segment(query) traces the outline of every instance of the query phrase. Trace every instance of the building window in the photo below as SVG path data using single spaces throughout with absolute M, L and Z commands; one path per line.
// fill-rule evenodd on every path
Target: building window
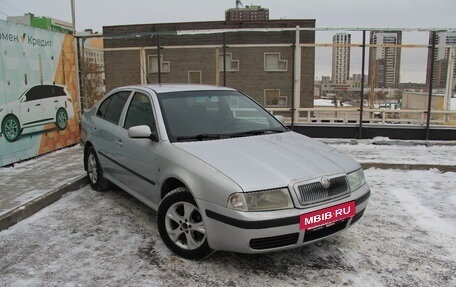
M 265 53 L 264 56 L 264 70 L 267 71 L 287 71 L 288 66 L 287 68 L 288 61 L 286 60 L 282 60 L 281 58 L 281 54 L 279 53 Z
M 189 71 L 188 74 L 188 83 L 193 84 L 201 84 L 202 82 L 202 72 L 200 71 Z
M 227 53 L 226 56 L 226 66 L 227 64 L 226 71 L 228 72 L 239 71 L 239 60 L 233 60 L 232 57 L 232 53 Z M 222 73 L 224 71 L 224 67 L 223 54 L 219 54 L 219 68 Z
M 151 73 L 158 73 L 158 55 L 149 55 L 148 58 L 148 72 Z M 164 73 L 169 73 L 170 71 L 170 62 L 168 61 L 163 61 L 163 55 L 160 55 L 161 68 L 161 72 Z
M 280 96 L 280 89 L 268 89 L 264 90 L 264 98 L 265 106 L 268 107 L 287 107 L 287 98 L 285 97 Z

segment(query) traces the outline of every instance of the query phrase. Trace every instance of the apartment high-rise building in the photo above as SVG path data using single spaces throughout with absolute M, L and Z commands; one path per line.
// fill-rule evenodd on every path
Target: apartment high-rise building
M 433 88 L 445 88 L 446 86 L 448 68 L 449 58 L 449 49 L 448 45 L 456 45 L 456 32 L 443 32 L 436 32 L 435 43 L 436 48 L 434 56 L 434 67 L 433 84 Z M 432 59 L 432 55 L 429 51 L 428 57 L 426 82 L 428 86 L 430 82 L 430 74 Z M 456 78 L 456 64 L 455 62 L 453 73 L 453 78 Z M 429 44 L 432 45 L 432 31 L 429 38 Z
M 330 85 L 331 83 L 331 77 L 329 76 L 322 76 L 321 83 L 321 84 L 326 85 Z
M 346 33 L 338 33 L 333 36 L 333 43 L 337 46 L 333 46 L 332 55 L 332 84 L 345 84 L 349 80 L 350 74 L 350 52 L 351 50 L 349 46 L 341 46 L 351 44 L 351 35 Z
M 368 76 L 370 85 L 374 85 L 375 88 L 395 88 L 399 85 L 400 81 L 401 48 L 396 46 L 402 43 L 402 31 L 373 31 L 370 35 L 370 44 L 379 45 L 376 47 L 371 47 L 369 55 L 369 72 Z
M 249 6 L 241 7 L 240 8 L 238 4 L 237 7 L 226 10 L 225 15 L 225 20 L 228 21 L 265 21 L 269 20 L 269 9 L 258 6 L 253 5 Z

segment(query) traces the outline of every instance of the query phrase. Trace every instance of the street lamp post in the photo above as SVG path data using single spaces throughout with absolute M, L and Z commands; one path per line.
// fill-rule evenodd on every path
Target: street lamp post
M 75 0 L 71 0 L 71 8 L 72 20 L 72 24 L 73 34 L 77 33 L 76 32 L 75 17 Z

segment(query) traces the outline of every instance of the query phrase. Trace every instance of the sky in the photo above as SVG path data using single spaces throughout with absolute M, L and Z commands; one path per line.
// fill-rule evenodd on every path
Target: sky
M 368 0 L 255 0 L 249 1 L 243 0 L 243 5 L 260 5 L 270 10 L 270 19 L 316 19 L 317 27 L 374 27 L 378 28 L 389 27 L 418 28 L 452 28 L 456 27 L 456 19 L 453 14 L 456 9 L 456 1 L 452 0 L 384 0 L 380 1 Z M 90 28 L 100 32 L 103 26 L 128 24 L 201 21 L 215 21 L 224 19 L 224 11 L 235 6 L 235 0 L 159 0 L 135 0 L 123 1 L 101 0 L 75 0 L 76 26 L 78 30 Z M 0 19 L 6 19 L 6 15 L 11 16 L 21 15 L 30 12 L 38 16 L 47 16 L 71 22 L 71 0 L 0 0 Z
M 456 28 L 456 19 L 453 14 L 456 9 L 456 0 L 316 0 L 315 0 L 243 0 L 243 5 L 259 5 L 269 9 L 271 19 L 316 19 L 316 28 Z M 150 23 L 161 23 L 203 21 L 217 21 L 224 20 L 224 11 L 235 6 L 235 0 L 159 0 L 135 0 L 123 1 L 101 0 L 75 0 L 76 30 L 81 31 L 88 28 L 102 33 L 102 26 Z M 38 16 L 47 16 L 66 21 L 71 23 L 71 0 L 0 0 L 0 19 L 6 20 L 6 16 L 16 16 L 30 12 Z M 403 66 L 404 74 L 400 76 L 402 82 L 412 81 L 424 82 L 427 52 L 422 50 L 403 53 Z M 330 75 L 330 49 L 316 52 L 316 76 Z M 403 35 L 403 43 L 410 44 L 427 44 L 428 33 L 420 32 L 419 35 Z M 351 73 L 360 73 L 360 51 L 354 51 Z M 331 42 L 331 36 L 327 33 L 317 33 L 317 42 Z M 352 43 L 361 43 L 361 32 L 352 34 Z

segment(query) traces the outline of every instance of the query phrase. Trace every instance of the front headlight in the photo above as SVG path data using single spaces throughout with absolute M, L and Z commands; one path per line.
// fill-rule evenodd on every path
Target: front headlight
M 351 191 L 354 191 L 359 188 L 363 185 L 365 184 L 365 180 L 362 168 L 348 174 L 347 175 L 348 182 L 350 187 Z
M 254 192 L 244 193 L 235 193 L 231 195 L 228 199 L 227 207 L 230 208 L 243 211 L 258 211 L 275 210 L 282 209 L 293 208 L 293 204 L 288 190 L 287 188 L 280 188 L 282 189 L 277 189 Z

